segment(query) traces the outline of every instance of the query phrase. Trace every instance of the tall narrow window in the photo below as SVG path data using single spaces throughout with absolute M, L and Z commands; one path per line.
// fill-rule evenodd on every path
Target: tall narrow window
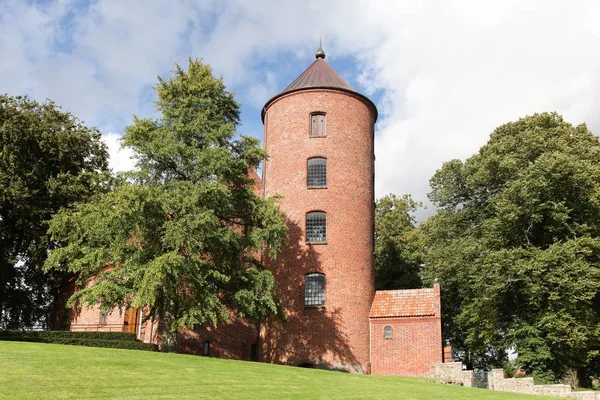
M 306 275 L 305 280 L 305 307 L 320 307 L 325 305 L 325 275 L 316 273 Z
M 209 356 L 210 354 L 210 341 L 206 340 L 203 344 L 203 355 L 205 356 Z
M 103 326 L 107 324 L 107 315 L 108 315 L 107 311 L 103 311 L 105 310 L 101 311 L 100 310 L 99 319 L 99 325 Z
M 326 136 L 326 113 L 317 112 L 319 113 L 311 113 L 311 119 L 310 132 L 309 136 L 312 137 Z
M 307 175 L 307 181 L 308 187 L 325 187 L 327 184 L 327 160 L 323 158 L 308 158 Z
M 326 242 L 326 213 L 322 212 L 315 211 L 307 214 L 306 219 L 306 242 L 311 243 L 322 243 Z

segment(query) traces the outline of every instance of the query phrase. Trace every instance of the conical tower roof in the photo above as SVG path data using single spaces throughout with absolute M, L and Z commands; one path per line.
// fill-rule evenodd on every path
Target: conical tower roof
M 280 93 L 268 100 L 262 111 L 262 119 L 264 123 L 264 115 L 268 106 L 278 98 L 286 94 L 302 90 L 311 89 L 335 89 L 355 94 L 367 101 L 373 108 L 375 112 L 375 121 L 377 118 L 377 109 L 375 105 L 370 99 L 358 92 L 339 75 L 325 60 L 325 54 L 320 44 L 315 56 L 316 60 L 286 88 Z
M 308 88 L 329 88 L 340 89 L 350 91 L 355 91 L 342 77 L 338 75 L 328 63 L 323 58 L 317 58 L 307 69 L 286 88 L 280 93 L 282 94 L 296 90 Z

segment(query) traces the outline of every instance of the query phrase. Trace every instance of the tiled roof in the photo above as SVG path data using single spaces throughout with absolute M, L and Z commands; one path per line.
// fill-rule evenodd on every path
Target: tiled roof
M 399 290 L 377 291 L 373 301 L 369 317 L 374 318 L 405 317 L 411 317 L 434 316 L 439 310 L 439 289 L 411 289 L 409 290 Z

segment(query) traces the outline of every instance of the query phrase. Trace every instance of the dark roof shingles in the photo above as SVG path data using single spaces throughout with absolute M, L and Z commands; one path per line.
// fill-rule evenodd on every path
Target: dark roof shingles
M 306 88 L 334 88 L 352 91 L 356 91 L 322 59 L 317 59 L 297 78 L 285 89 L 279 94 Z

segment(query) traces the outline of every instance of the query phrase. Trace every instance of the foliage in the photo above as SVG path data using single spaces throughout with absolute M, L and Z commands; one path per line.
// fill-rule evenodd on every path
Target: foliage
M 48 336 L 42 335 L 34 336 L 30 335 L 14 336 L 2 336 L 2 332 L 0 332 L 0 341 L 31 342 L 46 343 L 92 347 L 96 347 L 131 350 L 158 351 L 157 344 L 145 343 L 134 340 L 96 339 L 98 338 L 66 337 Z
M 0 94 L 0 329 L 23 328 L 48 324 L 52 301 L 52 289 L 62 282 L 63 273 L 44 274 L 41 268 L 52 245 L 47 234 L 49 218 L 61 208 L 72 206 L 74 202 L 87 199 L 92 194 L 101 190 L 102 177 L 99 172 L 106 170 L 108 154 L 105 146 L 100 140 L 100 132 L 95 128 L 89 128 L 68 112 L 63 111 L 51 101 L 40 103 L 24 97 L 12 97 Z
M 431 200 L 437 205 L 439 213 L 423 226 L 427 236 L 426 276 L 429 280 L 438 279 L 442 286 L 445 337 L 457 349 L 463 350 L 467 361 L 479 365 L 502 365 L 508 348 L 518 351 L 518 363 L 539 382 L 553 381 L 566 373 L 569 368 L 582 369 L 597 355 L 600 348 L 600 142 L 584 125 L 573 127 L 553 112 L 530 116 L 501 126 L 493 132 L 487 144 L 475 155 L 464 162 L 453 160 L 444 164 L 431 180 Z
M 22 330 L 7 330 L 5 331 L 0 331 L 0 337 L 5 338 L 5 340 L 16 340 L 17 337 L 25 338 L 54 340 L 55 339 L 76 339 L 97 340 L 136 341 L 135 334 L 123 332 L 104 332 L 82 331 L 44 331 Z
M 375 207 L 375 282 L 377 290 L 418 288 L 422 287 L 421 275 L 422 255 L 422 248 L 424 244 L 424 238 L 421 232 L 415 225 L 414 213 L 422 204 L 414 201 L 408 194 L 401 197 L 390 194 L 377 200 Z
M 77 211 L 66 210 L 55 215 L 49 231 L 64 246 L 51 252 L 46 264 L 47 269 L 65 269 L 79 274 L 79 283 L 88 283 L 69 300 L 69 305 L 101 303 L 104 308 L 119 306 L 151 306 L 149 317 L 157 318 L 166 349 L 176 349 L 176 331 L 181 328 L 227 321 L 232 311 L 249 320 L 261 320 L 279 311 L 274 294 L 275 279 L 261 264 L 256 255 L 264 251 L 275 254 L 282 244 L 288 228 L 273 199 L 262 199 L 253 192 L 254 183 L 249 174 L 266 156 L 256 139 L 242 136 L 234 141 L 235 129 L 239 121 L 239 105 L 220 79 L 215 79 L 209 66 L 190 59 L 187 72 L 177 65 L 173 76 L 168 79 L 158 78 L 156 105 L 162 116 L 160 120 L 134 118 L 133 124 L 127 127 L 122 143 L 135 152 L 137 170 L 113 181 L 110 193 L 78 205 Z
M 93 348 L 34 343 L 0 342 L 0 400 L 23 400 L 70 398 L 83 399 L 119 399 L 126 400 L 149 399 L 216 399 L 380 399 L 426 400 L 433 399 L 456 400 L 543 400 L 556 398 L 461 387 L 456 385 L 443 385 L 418 378 L 350 374 L 314 369 L 177 354 Z

